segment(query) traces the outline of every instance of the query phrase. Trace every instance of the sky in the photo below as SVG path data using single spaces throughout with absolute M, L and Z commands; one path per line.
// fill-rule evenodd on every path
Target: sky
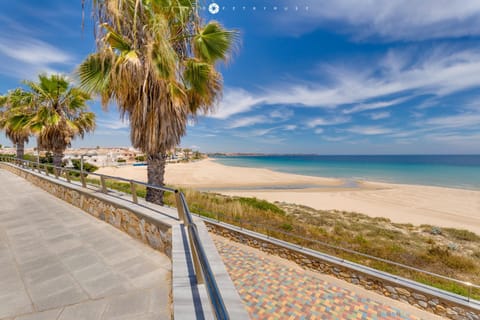
M 217 65 L 224 77 L 224 96 L 214 112 L 191 121 L 180 146 L 211 152 L 295 153 L 312 154 L 480 154 L 480 1 L 476 0 L 262 0 L 206 0 L 201 11 L 206 20 L 218 20 L 227 28 L 239 31 L 240 42 L 229 63 Z M 0 2 L 0 94 L 19 86 L 22 79 L 34 80 L 40 72 L 72 75 L 77 65 L 95 49 L 90 12 L 87 8 L 83 28 L 81 0 L 17 0 Z M 97 100 L 88 105 L 97 115 L 97 127 L 95 132 L 73 142 L 73 147 L 130 146 L 128 122 L 121 121 L 115 105 L 103 112 Z M 207 7 L 214 2 L 219 5 L 219 13 L 212 14 Z M 0 144 L 12 145 L 1 133 Z

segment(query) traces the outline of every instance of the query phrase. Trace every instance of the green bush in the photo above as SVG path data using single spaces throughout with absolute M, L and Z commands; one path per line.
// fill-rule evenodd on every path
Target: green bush
M 146 161 L 146 157 L 143 155 L 139 155 L 141 156 L 136 156 L 135 159 L 137 162 L 142 162 Z
M 35 156 L 31 154 L 25 154 L 23 158 L 23 159 L 28 161 L 37 162 L 37 156 Z
M 260 200 L 256 198 L 249 198 L 241 197 L 237 199 L 242 203 L 242 204 L 247 205 L 253 208 L 266 211 L 270 211 L 281 215 L 285 215 L 285 211 L 280 208 L 274 204 L 264 200 Z
M 117 158 L 116 162 L 117 160 L 117 163 L 126 163 L 126 160 L 122 158 Z
M 97 171 L 100 168 L 87 162 L 84 162 L 83 165 L 83 171 L 89 173 Z M 74 169 L 77 170 L 81 170 L 81 160 L 76 159 L 72 159 L 71 161 Z M 75 172 L 71 172 L 71 175 L 75 177 L 79 177 L 80 175 L 79 173 Z
M 470 231 L 464 229 L 444 228 L 443 227 L 443 231 L 446 233 L 459 240 L 468 241 L 478 241 L 480 240 L 480 236 Z

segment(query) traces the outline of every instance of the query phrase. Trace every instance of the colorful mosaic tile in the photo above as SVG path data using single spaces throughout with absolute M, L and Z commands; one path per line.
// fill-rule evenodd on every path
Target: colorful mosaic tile
M 324 280 L 312 273 L 298 267 L 292 266 L 290 262 L 286 261 L 282 263 L 281 259 L 271 257 L 260 251 L 250 248 L 246 248 L 225 239 L 215 238 L 215 243 L 231 277 L 252 319 L 299 319 L 303 320 L 320 319 L 380 319 L 385 320 L 422 319 L 396 308 L 361 295 Z

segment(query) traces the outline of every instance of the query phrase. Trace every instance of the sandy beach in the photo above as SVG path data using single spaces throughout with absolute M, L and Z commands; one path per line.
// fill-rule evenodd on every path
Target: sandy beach
M 362 182 L 355 188 L 343 188 L 344 181 L 338 179 L 314 177 L 276 172 L 266 169 L 225 166 L 209 159 L 196 162 L 177 164 L 168 164 L 166 170 L 166 184 L 212 191 L 228 195 L 256 197 L 270 201 L 277 201 L 304 205 L 317 209 L 352 211 L 376 217 L 386 217 L 397 223 L 428 224 L 437 226 L 467 229 L 480 234 L 480 191 L 429 186 Z M 123 166 L 102 168 L 97 172 L 131 179 L 146 181 L 146 167 Z

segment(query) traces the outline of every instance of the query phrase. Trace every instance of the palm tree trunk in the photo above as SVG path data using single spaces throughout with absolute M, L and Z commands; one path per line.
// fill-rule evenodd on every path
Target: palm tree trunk
M 148 184 L 159 186 L 164 186 L 164 177 L 165 173 L 166 159 L 165 155 L 161 154 L 147 154 L 147 170 Z M 163 196 L 164 192 L 160 190 L 147 187 L 146 201 L 154 203 L 159 205 L 163 205 Z
M 24 157 L 24 141 L 20 142 L 19 141 L 16 145 L 16 153 L 17 159 L 23 159 Z
M 53 165 L 59 167 L 61 167 L 62 163 L 63 156 L 63 151 L 61 150 L 54 150 L 53 153 Z

